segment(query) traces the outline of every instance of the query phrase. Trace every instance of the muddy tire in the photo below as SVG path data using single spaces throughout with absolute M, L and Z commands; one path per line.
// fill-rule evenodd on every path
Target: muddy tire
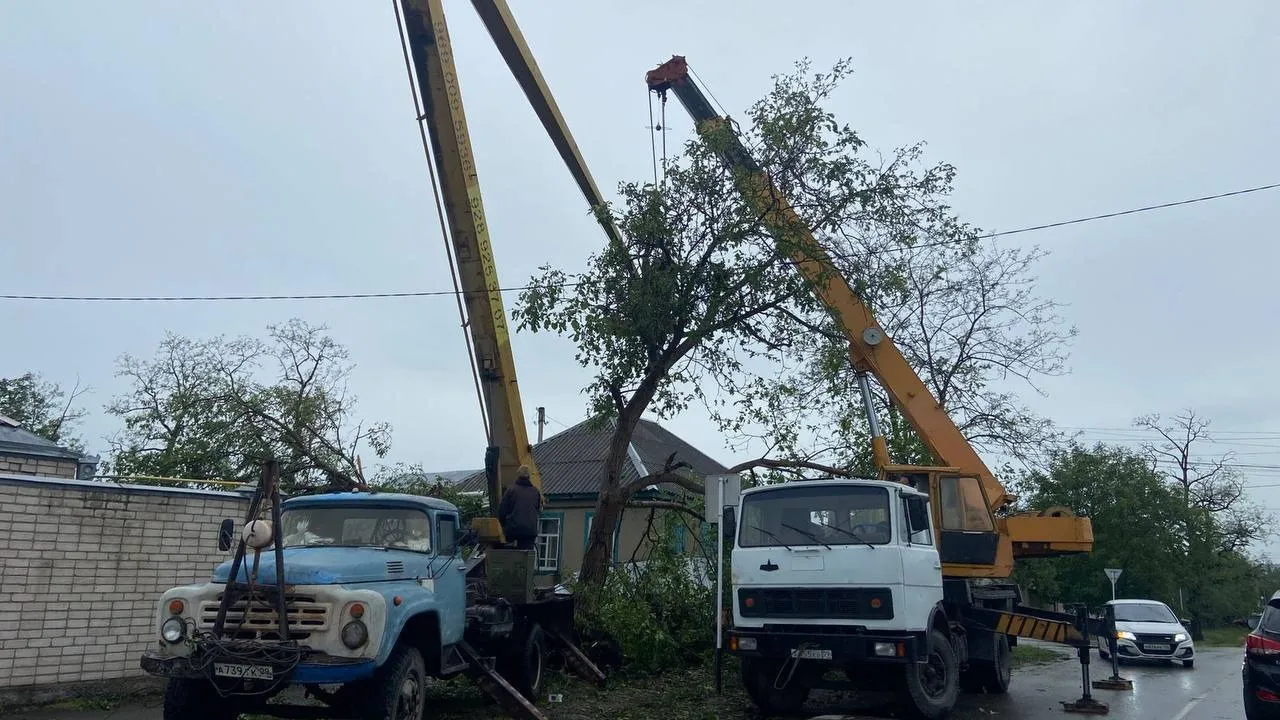
M 994 660 L 971 660 L 969 668 L 961 677 L 961 687 L 967 693 L 1007 694 L 1011 681 L 1011 651 L 1006 634 L 996 634 L 994 640 Z
M 374 677 L 365 700 L 367 704 L 363 708 L 363 719 L 368 720 L 421 720 L 425 707 L 427 677 L 425 663 L 419 650 L 411 646 L 400 644 L 392 651 L 391 655 Z
M 900 716 L 922 720 L 937 720 L 947 715 L 955 705 L 959 691 L 959 679 L 958 662 L 948 637 L 936 629 L 930 632 L 929 653 L 925 662 L 908 664 L 903 672 L 898 697 Z
M 163 720 L 236 720 L 240 713 L 232 703 L 232 699 L 220 697 L 209 681 L 192 679 L 172 678 L 168 681 L 163 703 Z
M 784 661 L 744 658 L 741 662 L 741 678 L 744 690 L 753 703 L 766 714 L 778 714 L 787 715 L 799 712 L 808 698 L 811 689 L 804 667 L 797 668 L 790 681 L 782 690 L 774 687 Z
M 501 658 L 498 669 L 503 678 L 532 703 L 536 702 L 545 672 L 548 653 L 545 634 L 540 625 L 534 623 L 524 637 L 524 641 L 515 652 Z

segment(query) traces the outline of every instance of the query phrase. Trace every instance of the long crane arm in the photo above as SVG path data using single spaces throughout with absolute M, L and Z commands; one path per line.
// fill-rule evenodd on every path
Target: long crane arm
M 426 130 L 444 212 L 455 273 L 464 302 L 467 328 L 472 344 L 475 366 L 479 377 L 489 437 L 485 463 L 491 515 L 496 515 L 496 507 L 505 489 L 514 482 L 518 468 L 523 464 L 531 469 L 531 482 L 541 490 L 541 481 L 529 443 L 510 340 L 510 331 L 503 301 L 451 44 L 441 0 L 398 0 L 399 12 L 403 20 L 403 38 L 412 61 L 411 75 L 422 106 L 420 121 Z M 502 533 L 494 517 L 477 519 L 476 527 L 483 541 L 502 541 Z
M 948 574 L 1003 577 L 1012 569 L 1012 555 L 1050 555 L 1088 552 L 1093 546 L 1090 520 L 1063 511 L 1051 516 L 1039 514 L 1000 517 L 1012 499 L 886 333 L 837 268 L 826 251 L 743 144 L 726 118 L 720 117 L 690 76 L 686 59 L 677 56 L 645 75 L 651 91 L 674 94 L 695 121 L 697 132 L 717 150 L 723 162 L 734 173 L 738 187 L 814 289 L 845 334 L 854 370 L 874 375 L 932 453 L 947 468 L 916 468 L 963 476 L 950 488 L 961 513 L 981 516 L 956 532 L 957 546 L 967 536 L 985 535 L 993 543 L 987 550 L 961 552 L 953 556 Z M 881 438 L 874 449 L 882 471 L 907 468 L 887 465 L 887 455 Z M 965 485 L 964 478 L 975 478 L 977 483 Z M 929 490 L 936 500 L 939 491 L 936 487 Z M 944 519 L 944 547 L 947 526 Z

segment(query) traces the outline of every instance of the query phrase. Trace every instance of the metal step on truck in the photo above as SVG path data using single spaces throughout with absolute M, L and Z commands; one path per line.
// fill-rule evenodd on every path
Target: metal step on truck
M 533 588 L 534 551 L 489 548 L 464 558 L 459 511 L 453 504 L 429 497 L 371 492 L 339 492 L 299 496 L 280 503 L 273 464 L 269 464 L 253 499 L 233 558 L 219 565 L 208 583 L 171 588 L 162 595 L 156 608 L 154 644 L 140 657 L 143 670 L 167 679 L 163 720 L 232 720 L 242 714 L 372 720 L 418 720 L 423 717 L 429 680 L 467 675 L 496 700 L 506 715 L 529 720 L 545 718 L 535 704 L 552 651 L 562 656 L 567 667 L 593 682 L 604 683 L 603 673 L 574 645 L 574 597 L 563 588 Z M 301 687 L 305 697 L 324 703 L 268 703 L 291 687 Z M 224 520 L 219 549 L 231 550 L 236 521 Z

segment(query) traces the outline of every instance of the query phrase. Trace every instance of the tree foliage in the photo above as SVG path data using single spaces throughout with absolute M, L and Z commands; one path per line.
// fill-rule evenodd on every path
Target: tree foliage
M 125 427 L 111 439 L 113 470 L 119 475 L 145 475 L 207 479 L 255 479 L 260 460 L 273 456 L 282 462 L 282 486 L 287 490 L 328 481 L 347 486 L 364 481 L 358 457 L 363 448 L 382 458 L 390 448 L 390 428 L 385 422 L 366 425 L 354 419 L 355 398 L 346 389 L 351 366 L 347 350 L 320 328 L 297 319 L 269 327 L 266 339 L 217 337 L 200 340 L 167 333 L 151 360 L 125 355 L 118 360 L 117 375 L 129 381 L 130 391 L 113 399 L 107 411 L 122 418 Z
M 586 391 L 593 411 L 615 431 L 602 479 L 603 490 L 584 563 L 584 578 L 599 580 L 608 557 L 611 528 L 631 492 L 660 478 L 677 479 L 678 462 L 624 488 L 620 471 L 634 425 L 646 411 L 666 418 L 696 403 L 705 406 L 728 434 L 762 447 L 770 469 L 804 467 L 819 472 L 847 472 L 856 466 L 866 433 L 859 424 L 858 395 L 852 391 L 845 342 L 829 313 L 793 266 L 794 234 L 783 228 L 772 236 L 760 222 L 773 211 L 756 206 L 738 191 L 743 178 L 725 169 L 715 151 L 728 141 L 726 124 L 717 135 L 687 143 L 658 184 L 623 184 L 620 208 L 607 209 L 625 239 L 592 256 L 583 272 L 544 267 L 521 297 L 515 315 L 520 328 L 566 334 L 578 347 L 577 361 L 596 372 Z M 951 165 L 926 165 L 920 145 L 896 149 L 886 156 L 870 149 L 852 128 L 839 122 L 826 106 L 850 65 L 841 61 L 828 73 L 813 73 L 804 61 L 790 74 L 775 77 L 771 92 L 748 109 L 737 128 L 753 156 L 864 299 L 887 318 L 889 330 L 946 401 L 965 415 L 966 426 L 977 439 L 994 438 L 1016 447 L 1043 436 L 1046 425 L 995 384 L 1002 373 L 1033 377 L 1061 371 L 1061 344 L 1071 332 L 1057 328 L 1053 305 L 1036 297 L 1028 273 L 1039 254 L 1010 252 L 979 242 L 976 231 L 957 220 L 946 201 L 955 175 Z M 903 451 L 923 450 L 899 416 L 885 414 Z
M 1110 598 L 1110 586 L 1102 569 L 1108 567 L 1124 569 L 1117 588 L 1120 597 L 1156 598 L 1209 624 L 1229 622 L 1245 615 L 1256 606 L 1259 594 L 1269 594 L 1270 569 L 1247 556 L 1248 539 L 1227 547 L 1222 538 L 1232 537 L 1230 517 L 1194 501 L 1187 487 L 1153 464 L 1149 452 L 1099 444 L 1090 449 L 1075 445 L 1052 454 L 1046 471 L 1028 473 L 1018 485 L 1030 494 L 1024 499 L 1030 507 L 1066 506 L 1092 520 L 1095 547 L 1091 554 L 1021 562 L 1014 577 L 1038 599 L 1096 606 Z
M 14 420 L 24 429 L 62 446 L 77 450 L 83 450 L 83 442 L 74 434 L 77 425 L 86 416 L 86 410 L 76 404 L 79 398 L 90 390 L 77 381 L 69 391 L 35 373 L 29 372 L 16 377 L 8 378 L 0 377 L 0 414 Z

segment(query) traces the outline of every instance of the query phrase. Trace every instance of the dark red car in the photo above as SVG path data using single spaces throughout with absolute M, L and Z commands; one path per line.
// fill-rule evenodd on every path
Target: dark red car
M 1245 712 L 1247 720 L 1280 719 L 1280 590 L 1270 598 L 1255 628 L 1246 638 L 1244 660 L 1242 669 Z

